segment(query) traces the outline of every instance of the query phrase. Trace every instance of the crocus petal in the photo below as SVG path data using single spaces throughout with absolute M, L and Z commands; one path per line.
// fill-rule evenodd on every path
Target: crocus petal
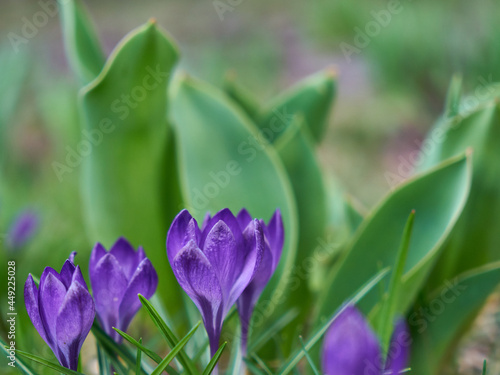
M 119 307 L 119 320 L 117 328 L 124 331 L 126 330 L 132 319 L 139 309 L 141 305 L 138 295 L 140 292 L 147 300 L 155 293 L 158 283 L 158 277 L 154 268 L 149 259 L 144 259 L 137 268 L 124 294 Z
M 56 318 L 57 353 L 55 353 L 62 365 L 73 370 L 77 370 L 79 353 L 82 345 L 90 330 L 95 316 L 95 312 L 94 303 L 91 296 L 85 287 L 75 280 L 71 285 L 62 303 L 59 313 Z
M 53 274 L 55 271 L 47 267 L 44 271 L 41 278 L 40 284 L 39 301 L 40 317 L 46 333 L 47 342 L 52 349 L 54 350 L 56 342 L 55 340 L 56 336 L 56 319 L 61 305 L 67 292 L 66 288 L 60 279 Z
M 380 347 L 377 338 L 361 313 L 354 306 L 348 305 L 328 330 L 325 339 L 322 358 L 323 372 L 327 375 L 349 375 L 382 374 L 382 369 Z
M 92 273 L 95 269 L 101 258 L 107 254 L 107 252 L 103 245 L 99 243 L 96 243 L 91 253 L 89 261 L 89 272 L 91 279 L 92 277 Z
M 100 321 L 105 331 L 111 335 L 115 331 L 111 328 L 117 325 L 118 319 L 119 306 L 128 284 L 128 280 L 123 272 L 117 259 L 112 254 L 108 253 L 101 259 L 94 270 L 90 275 L 90 280 L 94 294 L 96 310 Z
M 237 246 L 243 246 L 242 230 L 239 225 L 236 219 L 229 209 L 226 208 L 216 213 L 209 221 L 203 231 L 200 238 L 199 245 L 200 249 L 204 249 L 206 239 L 213 228 L 219 221 L 223 221 L 229 228 L 233 235 Z
M 396 323 L 391 339 L 391 341 L 388 352 L 384 374 L 391 375 L 395 375 L 399 374 L 407 367 L 410 350 L 410 343 L 411 337 L 409 333 L 408 328 L 404 319 L 399 319 Z
M 245 257 L 243 249 L 237 247 L 235 239 L 231 230 L 224 221 L 218 221 L 212 228 L 207 236 L 203 250 L 204 255 L 206 256 L 218 278 L 225 301 L 229 303 L 229 298 L 230 292 L 242 269 Z
M 245 247 L 237 250 L 242 256 L 243 267 L 237 275 L 238 277 L 232 287 L 229 300 L 227 303 L 229 307 L 234 304 L 241 294 L 253 279 L 255 274 L 261 263 L 263 251 L 264 251 L 265 243 L 263 229 L 259 221 L 255 219 L 247 226 L 243 233 Z
M 137 254 L 133 246 L 124 238 L 120 237 L 110 249 L 109 253 L 115 257 L 120 265 L 127 279 L 130 279 L 138 265 L 137 258 Z
M 249 212 L 244 208 L 238 213 L 237 218 L 237 220 L 239 224 L 242 231 L 243 231 L 252 220 L 252 218 Z
M 191 240 L 193 240 L 197 243 L 199 243 L 200 233 L 196 220 L 191 216 L 187 210 L 182 210 L 175 218 L 172 223 L 167 235 L 167 253 L 169 261 L 172 262 L 180 250 Z
M 28 314 L 34 326 L 38 332 L 45 342 L 49 344 L 45 330 L 40 317 L 39 307 L 38 300 L 38 290 L 36 285 L 31 274 L 29 274 L 28 278 L 25 284 L 24 292 L 24 296 L 25 304 Z
M 267 243 L 262 253 L 262 259 L 258 268 L 252 280 L 241 294 L 237 301 L 237 305 L 242 323 L 250 324 L 249 323 L 253 309 L 258 299 L 268 283 L 273 273 L 272 266 L 272 254 Z
M 217 350 L 223 319 L 224 317 L 222 313 L 223 307 L 223 296 L 217 275 L 209 261 L 202 251 L 198 247 L 192 239 L 177 255 L 172 263 L 172 268 L 177 279 L 180 285 L 193 301 L 201 312 L 206 330 L 209 338 L 212 354 Z
M 69 288 L 76 268 L 74 264 L 69 260 L 66 260 L 61 270 L 60 275 L 60 279 L 67 289 Z
M 264 226 L 264 232 L 265 236 L 269 243 L 271 250 L 273 254 L 273 273 L 276 268 L 279 262 L 282 252 L 285 237 L 284 232 L 284 228 L 281 213 L 278 208 L 273 215 L 267 226 Z

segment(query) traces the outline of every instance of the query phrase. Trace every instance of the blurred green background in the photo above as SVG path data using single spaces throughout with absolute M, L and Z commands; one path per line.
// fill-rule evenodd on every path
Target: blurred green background
M 396 1 L 396 6 L 387 1 L 281 0 L 271 2 L 261 0 L 223 1 L 227 11 L 220 16 L 211 0 L 86 1 L 108 54 L 127 32 L 153 17 L 174 37 L 181 50 L 181 69 L 221 87 L 228 71 L 234 71 L 239 82 L 258 95 L 263 102 L 302 78 L 327 67 L 333 67 L 339 78 L 338 96 L 328 131 L 319 151 L 323 169 L 366 207 L 372 207 L 391 187 L 386 177 L 387 172 L 395 173 L 412 152 L 418 149 L 426 132 L 441 113 L 449 80 L 456 73 L 462 73 L 466 91 L 472 93 L 490 83 L 500 80 L 500 2 L 491 0 Z M 53 5 L 52 1 L 2 0 L 0 15 L 0 88 L 0 135 L 5 141 L 3 150 L 8 156 L 4 176 L 10 186 L 3 185 L 0 206 L 0 233 L 4 235 L 19 211 L 24 208 L 33 208 L 40 213 L 42 226 L 22 254 L 2 253 L 3 258 L 24 258 L 18 269 L 18 286 L 22 285 L 29 271 L 39 275 L 46 264 L 59 267 L 72 249 L 78 251 L 84 260 L 92 246 L 87 242 L 82 220 L 78 187 L 79 171 L 78 166 L 60 182 L 52 169 L 53 161 L 63 161 L 69 147 L 74 149 L 80 138 L 76 105 L 78 84 L 68 68 L 57 14 L 48 17 L 46 24 L 37 28 L 31 37 L 13 47 L 12 32 L 21 35 L 24 25 L 43 9 L 41 3 Z M 494 299 L 477 323 L 477 328 L 462 346 L 452 371 L 471 374 L 477 366 L 474 356 L 499 357 L 499 348 L 491 344 L 500 340 Z M 347 44 L 353 48 L 349 57 L 345 53 Z

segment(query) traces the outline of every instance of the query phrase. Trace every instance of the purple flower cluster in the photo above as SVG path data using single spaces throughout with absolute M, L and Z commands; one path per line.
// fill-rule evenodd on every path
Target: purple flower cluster
M 30 273 L 25 284 L 24 295 L 26 307 L 30 318 L 37 331 L 54 353 L 61 365 L 73 370 L 77 369 L 80 349 L 92 326 L 96 313 L 103 328 L 117 343 L 122 339 L 111 327 L 115 327 L 125 331 L 140 307 L 140 302 L 137 296 L 139 292 L 149 299 L 154 293 L 158 283 L 158 277 L 150 261 L 146 257 L 142 248 L 137 251 L 124 238 L 120 238 L 112 247 L 108 254 L 100 243 L 95 246 L 90 259 L 89 271 L 95 302 L 88 289 L 79 267 L 74 265 L 74 251 L 58 273 L 48 266 L 43 272 L 38 287 Z
M 167 255 L 174 273 L 180 285 L 193 301 L 200 311 L 209 338 L 212 355 L 217 351 L 224 319 L 231 307 L 237 303 L 242 323 L 243 341 L 243 348 L 246 348 L 246 336 L 251 315 L 258 298 L 275 270 L 282 251 L 284 234 L 280 213 L 277 211 L 267 226 L 262 220 L 253 219 L 244 208 L 236 218 L 229 209 L 223 209 L 213 216 L 207 215 L 200 229 L 196 220 L 185 210 L 181 211 L 173 221 L 167 236 Z

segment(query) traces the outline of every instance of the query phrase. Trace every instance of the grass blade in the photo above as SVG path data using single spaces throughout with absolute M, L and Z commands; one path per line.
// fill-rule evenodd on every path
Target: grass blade
M 59 365 L 51 362 L 35 355 L 20 350 L 16 350 L 16 353 L 22 356 L 42 365 L 46 367 L 54 370 L 60 373 L 67 375 L 85 375 L 81 373 L 76 371 L 74 371 Z
M 178 344 L 178 340 L 172 331 L 161 317 L 152 304 L 143 296 L 140 293 L 138 296 L 142 304 L 146 309 L 148 313 L 157 327 L 165 338 L 170 347 L 173 348 Z M 194 375 L 199 373 L 191 359 L 187 356 L 183 350 L 180 350 L 178 359 L 188 374 Z
M 202 322 L 200 320 L 188 333 L 184 338 L 179 341 L 179 342 L 170 352 L 160 363 L 154 370 L 151 375 L 159 375 L 166 369 L 169 364 L 188 342 L 194 334 Z
M 141 375 L 141 363 L 142 351 L 138 348 L 137 352 L 136 367 L 136 375 Z M 142 338 L 139 339 L 139 344 L 142 344 Z
M 210 375 L 216 366 L 221 356 L 223 351 L 225 348 L 228 342 L 224 342 L 217 351 L 214 355 L 205 369 L 202 375 Z
M 125 340 L 129 342 L 133 345 L 138 349 L 140 350 L 155 362 L 159 364 L 162 360 L 161 356 L 160 356 L 153 351 L 145 347 L 142 343 L 137 341 L 132 337 L 126 333 L 116 328 L 113 328 L 116 332 L 122 336 Z
M 92 332 L 96 340 L 100 345 L 104 352 L 112 363 L 115 368 L 119 369 L 123 372 L 128 372 L 135 368 L 136 364 L 136 360 L 135 356 L 128 351 L 121 345 L 118 344 L 112 339 L 95 323 L 92 327 Z M 127 365 L 127 369 L 124 368 L 122 363 L 118 359 L 118 357 L 122 358 Z M 142 373 L 145 374 L 144 370 Z
M 305 356 L 314 374 L 315 375 L 321 375 L 314 363 L 308 351 L 305 346 L 302 336 L 299 336 L 299 339 L 301 346 L 305 353 Z
M 259 375 L 265 375 L 256 365 L 249 360 L 245 358 L 244 360 L 248 369 L 249 369 L 252 374 Z
M 305 351 L 310 350 L 320 339 L 329 327 L 345 309 L 350 304 L 355 304 L 373 288 L 382 278 L 386 276 L 389 271 L 389 266 L 378 273 L 373 277 L 355 293 L 353 297 L 348 300 L 332 317 L 317 330 L 307 342 L 304 347 L 297 352 L 278 370 L 277 374 L 283 375 L 290 373 L 305 355 Z
M 16 366 L 20 371 L 26 375 L 36 375 L 35 371 L 29 366 L 22 361 L 16 356 Z M 10 355 L 9 347 L 0 337 L 0 346 L 2 350 L 8 358 Z
M 261 358 L 255 354 L 251 354 L 253 355 L 251 356 L 256 362 L 263 370 L 267 375 L 272 375 L 272 371 L 269 368 Z
M 487 371 L 487 362 L 485 359 L 483 363 L 482 375 L 486 375 Z
M 274 335 L 280 331 L 285 327 L 298 316 L 299 312 L 297 309 L 292 309 L 282 316 L 267 329 L 266 328 L 265 332 L 250 344 L 248 350 L 249 353 L 258 351 L 261 347 L 269 341 Z

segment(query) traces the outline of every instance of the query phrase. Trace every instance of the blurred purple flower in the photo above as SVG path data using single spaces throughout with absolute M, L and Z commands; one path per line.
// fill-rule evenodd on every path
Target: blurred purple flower
M 95 316 L 95 306 L 79 267 L 74 265 L 73 260 L 77 253 L 73 252 L 63 266 L 60 273 L 49 267 L 45 268 L 41 276 L 38 289 L 30 273 L 25 284 L 24 293 L 25 304 L 29 316 L 33 324 L 40 335 L 52 350 L 62 366 L 77 371 L 79 353 L 82 345 L 90 330 Z
M 261 220 L 259 220 L 263 229 L 265 238 L 265 244 L 260 265 L 255 274 L 255 276 L 243 292 L 237 302 L 237 306 L 240 317 L 242 328 L 242 350 L 245 355 L 246 353 L 249 325 L 254 308 L 262 292 L 268 283 L 275 271 L 280 259 L 282 253 L 284 241 L 284 229 L 281 214 L 278 208 L 267 225 Z M 252 218 L 246 209 L 242 209 L 237 216 L 238 222 L 243 231 L 252 221 Z
M 167 238 L 167 254 L 174 273 L 180 285 L 193 301 L 200 311 L 209 338 L 212 357 L 218 349 L 221 331 L 224 319 L 231 307 L 252 280 L 259 266 L 265 246 L 264 233 L 261 223 L 257 220 L 253 220 L 242 230 L 237 220 L 229 209 L 223 209 L 211 218 L 207 215 L 201 231 L 196 221 L 187 210 L 181 211 L 174 220 L 169 230 Z
M 39 219 L 38 215 L 34 212 L 30 210 L 25 210 L 19 214 L 14 222 L 11 226 L 7 236 L 7 242 L 10 248 L 14 249 L 18 249 L 24 246 L 32 237 L 35 233 L 38 228 L 39 224 Z
M 142 247 L 136 252 L 130 243 L 124 238 L 119 238 L 108 253 L 100 243 L 96 244 L 90 256 L 89 269 L 90 280 L 95 300 L 98 319 L 104 331 L 118 343 L 122 342 L 122 338 L 112 327 L 126 331 L 131 321 L 141 306 L 138 296 L 139 293 L 148 299 L 155 293 L 158 283 L 158 276 L 151 262 L 146 256 Z
M 375 375 L 390 374 L 396 375 L 402 372 L 406 367 L 409 355 L 409 333 L 404 320 L 397 320 L 389 348 L 389 354 L 384 362 L 380 344 L 376 336 L 362 314 L 352 305 L 348 305 L 328 329 L 323 346 L 322 366 L 325 375 L 360 375 L 371 374 Z

